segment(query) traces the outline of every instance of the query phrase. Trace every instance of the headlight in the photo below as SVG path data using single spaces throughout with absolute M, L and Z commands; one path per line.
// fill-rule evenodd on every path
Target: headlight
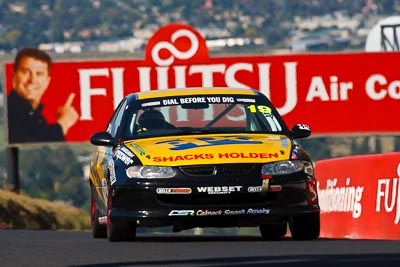
M 132 166 L 128 168 L 127 167 L 126 173 L 129 178 L 171 178 L 175 176 L 175 172 L 171 167 L 151 166 Z
M 262 166 L 262 170 L 261 171 L 262 175 L 277 175 L 288 174 L 300 171 L 304 169 L 304 165 L 302 161 L 300 160 L 291 160 L 289 161 L 282 161 L 271 163 L 266 164 Z

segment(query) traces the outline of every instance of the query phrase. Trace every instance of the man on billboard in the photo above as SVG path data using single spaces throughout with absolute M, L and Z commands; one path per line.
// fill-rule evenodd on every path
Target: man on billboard
M 52 62 L 51 57 L 46 53 L 36 48 L 25 47 L 18 51 L 14 62 L 12 79 L 13 83 L 13 88 L 8 95 L 7 100 L 9 143 L 59 142 L 65 141 L 64 136 L 68 131 L 77 121 L 79 116 L 72 104 L 75 94 L 70 94 L 64 105 L 59 108 L 57 115 L 57 122 L 52 124 L 48 123 L 42 114 L 43 106 L 41 99 L 47 89 L 51 79 L 50 73 Z

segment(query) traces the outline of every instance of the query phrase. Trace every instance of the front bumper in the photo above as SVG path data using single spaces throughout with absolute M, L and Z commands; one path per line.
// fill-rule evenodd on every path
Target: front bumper
M 180 224 L 192 227 L 203 227 L 254 226 L 266 223 L 280 222 L 288 220 L 288 217 L 298 214 L 313 212 L 319 212 L 318 198 L 310 189 L 310 182 L 315 181 L 299 175 L 283 179 L 271 179 L 269 184 L 270 189 L 266 191 L 261 187 L 262 179 L 257 180 L 247 183 L 240 182 L 235 184 L 213 180 L 194 181 L 190 183 L 186 180 L 174 180 L 170 179 L 150 181 L 140 181 L 136 180 L 134 184 L 123 186 L 111 186 L 109 193 L 109 217 L 110 221 L 117 220 L 136 221 L 138 225 L 154 227 Z

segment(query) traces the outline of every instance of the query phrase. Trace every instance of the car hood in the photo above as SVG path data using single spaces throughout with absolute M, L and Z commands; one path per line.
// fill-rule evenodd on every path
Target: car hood
M 141 161 L 143 165 L 175 166 L 207 164 L 238 163 L 263 163 L 286 159 L 290 159 L 291 144 L 290 139 L 283 135 L 276 135 L 256 134 L 246 135 L 224 134 L 216 135 L 196 135 L 173 137 L 163 137 L 140 139 L 125 142 L 126 147 L 130 149 Z

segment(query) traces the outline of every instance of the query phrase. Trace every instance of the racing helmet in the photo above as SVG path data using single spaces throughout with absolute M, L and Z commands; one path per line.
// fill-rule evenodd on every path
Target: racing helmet
M 147 130 L 151 130 L 164 129 L 165 127 L 165 119 L 163 115 L 160 111 L 151 109 L 152 110 L 147 110 L 143 112 L 141 116 L 139 118 L 138 123 L 141 129 Z

